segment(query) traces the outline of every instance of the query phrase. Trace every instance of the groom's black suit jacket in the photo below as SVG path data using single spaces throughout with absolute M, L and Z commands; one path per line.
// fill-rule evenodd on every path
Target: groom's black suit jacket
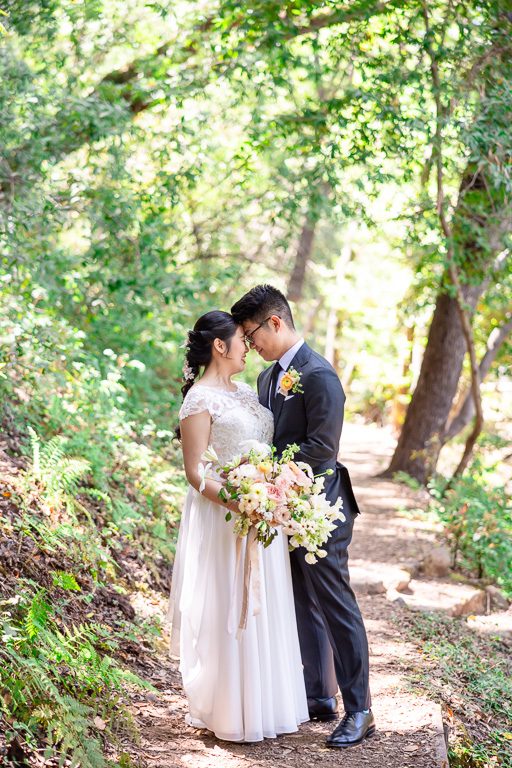
M 322 357 L 304 343 L 298 350 L 289 367 L 302 374 L 300 381 L 303 392 L 290 392 L 287 398 L 277 393 L 274 405 L 274 444 L 279 454 L 290 444 L 297 443 L 301 449 L 294 459 L 309 463 L 317 475 L 328 469 L 334 470 L 333 475 L 325 475 L 324 493 L 332 503 L 340 496 L 343 501 L 342 511 L 346 514 L 349 510 L 354 515 L 359 513 L 347 469 L 337 459 L 344 414 L 345 394 L 334 368 Z M 270 366 L 258 376 L 258 390 L 260 403 L 268 408 L 270 383 L 274 366 Z

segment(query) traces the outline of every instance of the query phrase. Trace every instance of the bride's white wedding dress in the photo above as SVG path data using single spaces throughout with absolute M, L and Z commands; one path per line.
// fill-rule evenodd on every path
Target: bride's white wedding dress
M 180 669 L 189 707 L 188 723 L 196 727 L 204 727 L 214 732 L 218 738 L 233 741 L 257 741 L 296 731 L 300 723 L 308 720 L 308 710 L 296 624 L 287 540 L 281 532 L 265 550 L 258 544 L 261 587 L 261 612 L 256 616 L 252 616 L 252 594 L 250 594 L 247 627 L 238 641 L 236 635 L 242 600 L 243 568 L 246 540 L 242 540 L 241 566 L 238 570 L 235 585 L 236 538 L 233 531 L 234 519 L 225 522 L 226 508 L 206 499 L 190 487 L 184 504 L 173 573 L 169 617 L 172 622 L 171 653 L 180 657 Z M 197 384 L 187 393 L 180 412 L 180 419 L 208 409 L 212 422 L 210 440 L 222 464 L 238 453 L 244 440 L 253 439 L 270 443 L 273 435 L 273 418 L 271 412 L 260 405 L 255 390 L 243 383 L 238 383 L 236 392 L 231 393 Z M 233 587 L 235 591 L 232 621 L 228 624 Z

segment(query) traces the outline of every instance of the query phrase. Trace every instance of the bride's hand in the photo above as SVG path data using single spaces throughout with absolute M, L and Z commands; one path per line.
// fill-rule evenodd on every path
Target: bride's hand
M 240 461 L 239 466 L 242 465 L 247 464 L 249 461 L 249 457 L 244 455 Z M 219 473 L 219 477 L 223 479 L 227 479 L 228 473 L 229 472 L 223 471 Z
M 234 500 L 231 500 L 227 505 L 227 507 L 231 512 L 235 513 L 239 513 L 240 509 L 239 511 L 238 501 Z

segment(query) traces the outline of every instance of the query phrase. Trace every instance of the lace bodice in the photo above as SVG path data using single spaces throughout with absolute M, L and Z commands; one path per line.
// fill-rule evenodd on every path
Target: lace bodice
M 239 381 L 236 392 L 228 392 L 197 384 L 187 393 L 179 413 L 180 420 L 206 410 L 210 413 L 211 419 L 210 443 L 214 448 L 222 464 L 228 461 L 236 454 L 240 452 L 240 445 L 246 440 L 253 439 L 268 443 L 272 442 L 274 425 L 272 412 L 260 404 L 256 392 L 247 384 Z

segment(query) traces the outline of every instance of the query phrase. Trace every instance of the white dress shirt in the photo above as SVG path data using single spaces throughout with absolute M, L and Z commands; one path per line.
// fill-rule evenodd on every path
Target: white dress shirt
M 300 338 L 292 347 L 285 352 L 283 356 L 279 359 L 277 363 L 282 367 L 278 375 L 276 385 L 276 395 L 280 384 L 281 380 L 296 354 L 300 348 L 304 343 L 304 339 Z M 270 406 L 270 392 L 269 390 L 269 408 Z

